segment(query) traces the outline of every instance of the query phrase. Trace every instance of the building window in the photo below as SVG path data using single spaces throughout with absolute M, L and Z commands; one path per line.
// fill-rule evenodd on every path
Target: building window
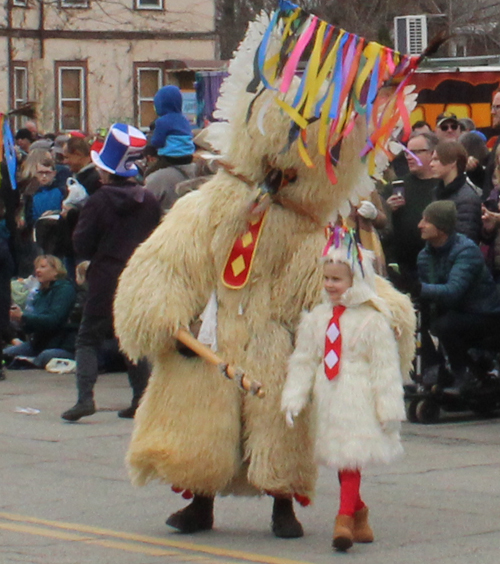
M 56 131 L 78 130 L 85 131 L 87 126 L 87 68 L 85 63 L 68 63 L 56 62 L 56 94 L 57 98 L 56 119 Z
M 28 68 L 27 63 L 21 62 L 13 62 L 12 67 L 11 94 L 11 107 L 15 109 L 20 107 L 27 103 L 28 99 Z M 22 116 L 15 116 L 15 130 L 21 128 L 25 120 Z
M 163 8 L 163 0 L 135 0 L 135 8 L 138 9 L 147 9 L 162 10 Z
M 60 0 L 60 4 L 61 8 L 89 8 L 89 0 Z
M 135 112 L 135 122 L 140 129 L 148 129 L 151 122 L 155 120 L 157 116 L 154 107 L 153 99 L 155 94 L 163 85 L 164 70 L 162 66 L 158 66 L 143 64 L 135 64 L 135 80 L 134 91 L 136 95 Z
M 28 3 L 27 4 L 27 0 L 13 0 L 12 3 L 13 6 L 18 7 L 27 7 Z

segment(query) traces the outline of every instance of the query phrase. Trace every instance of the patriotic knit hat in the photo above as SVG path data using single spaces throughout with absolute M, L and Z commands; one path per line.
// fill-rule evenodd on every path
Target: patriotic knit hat
M 147 142 L 145 135 L 138 129 L 132 126 L 121 123 L 116 123 L 111 126 L 104 142 L 103 146 L 99 152 L 95 151 L 91 151 L 91 156 L 92 160 L 96 166 L 110 173 L 125 177 L 129 177 L 137 175 L 138 169 L 134 163 L 141 155 L 143 149 Z

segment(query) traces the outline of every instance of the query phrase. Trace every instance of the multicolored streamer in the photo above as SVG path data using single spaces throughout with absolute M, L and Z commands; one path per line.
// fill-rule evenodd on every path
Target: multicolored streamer
M 275 101 L 291 119 L 289 142 L 297 140 L 300 154 L 307 166 L 314 166 L 307 152 L 305 129 L 311 123 L 319 119 L 318 152 L 325 157 L 326 169 L 331 182 L 336 183 L 334 147 L 352 131 L 355 118 L 362 115 L 367 125 L 367 143 L 360 156 L 369 159 L 369 168 L 375 168 L 375 152 L 381 150 L 387 153 L 386 146 L 391 138 L 395 126 L 402 120 L 405 134 L 410 134 L 410 121 L 408 111 L 404 102 L 404 87 L 409 77 L 417 67 L 420 57 L 401 54 L 374 42 L 368 42 L 363 38 L 331 25 L 287 0 L 280 0 L 279 7 L 273 16 L 260 44 L 256 60 L 256 75 L 251 83 L 253 92 L 257 90 L 255 82 L 259 76 L 264 88 L 276 92 Z M 296 76 L 301 79 L 292 103 L 284 100 Z M 276 38 L 280 43 L 279 53 L 269 47 L 275 44 Z M 395 87 L 389 91 L 386 87 Z
M 362 252 L 362 248 L 357 239 L 355 230 L 344 225 L 334 225 L 330 224 L 326 229 L 327 242 L 322 253 L 322 257 L 326 256 L 332 247 L 335 249 L 345 248 L 347 253 L 347 257 L 351 262 L 351 267 L 354 267 L 354 264 L 358 263 L 362 274 L 364 277 L 364 272 L 362 264 L 363 257 Z

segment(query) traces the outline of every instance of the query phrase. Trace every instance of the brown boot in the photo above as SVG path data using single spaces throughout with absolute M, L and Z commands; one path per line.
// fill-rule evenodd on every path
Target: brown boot
M 374 539 L 374 535 L 368 521 L 368 516 L 369 510 L 366 505 L 364 508 L 356 512 L 354 516 L 354 531 L 353 529 L 354 542 L 359 543 L 371 543 Z
M 352 546 L 354 538 L 353 536 L 354 522 L 354 517 L 346 515 L 339 514 L 336 518 L 333 536 L 332 547 L 339 551 L 347 551 Z
M 174 513 L 167 519 L 166 524 L 176 529 L 181 533 L 186 534 L 192 534 L 200 531 L 211 530 L 213 527 L 213 512 L 214 498 L 205 496 L 195 495 L 191 503 L 184 508 Z

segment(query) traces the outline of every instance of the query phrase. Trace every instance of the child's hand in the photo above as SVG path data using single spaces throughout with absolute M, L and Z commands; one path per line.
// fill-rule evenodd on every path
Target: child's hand
M 294 426 L 294 422 L 295 418 L 299 415 L 299 411 L 295 410 L 288 409 L 286 412 L 285 416 L 286 420 L 286 423 L 289 428 L 293 428 Z

